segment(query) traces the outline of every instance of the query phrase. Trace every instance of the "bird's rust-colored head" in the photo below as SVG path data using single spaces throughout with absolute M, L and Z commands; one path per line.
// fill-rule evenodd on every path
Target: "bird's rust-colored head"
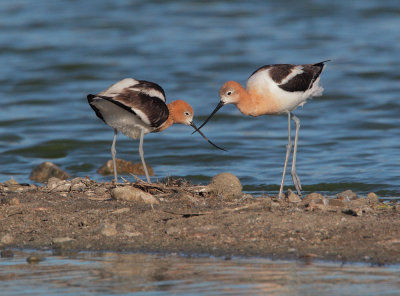
M 219 91 L 220 100 L 224 105 L 227 104 L 236 104 L 239 102 L 241 95 L 242 97 L 243 88 L 238 82 L 234 81 L 229 81 L 225 83 L 222 86 Z
M 184 124 L 193 127 L 196 131 L 197 128 L 193 121 L 194 112 L 192 107 L 189 104 L 182 100 L 175 100 L 168 104 L 169 112 L 169 117 L 166 123 L 163 128 L 164 129 L 173 124 Z M 203 133 L 199 131 L 200 135 L 209 143 L 215 147 L 224 151 L 226 150 L 216 145 L 207 138 Z
M 243 97 L 248 95 L 243 87 L 238 82 L 234 81 L 229 81 L 225 83 L 222 86 L 219 91 L 220 101 L 216 107 L 213 111 L 209 116 L 201 125 L 196 131 L 199 131 L 217 112 L 222 107 L 227 104 L 238 104 Z
M 169 115 L 172 120 L 172 123 L 191 125 L 193 120 L 194 113 L 192 107 L 186 102 L 182 100 L 176 100 L 168 104 L 170 115 Z

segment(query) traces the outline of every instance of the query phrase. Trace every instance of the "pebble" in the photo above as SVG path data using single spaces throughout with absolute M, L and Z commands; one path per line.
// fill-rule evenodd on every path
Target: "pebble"
M 73 241 L 73 239 L 69 237 L 60 237 L 56 238 L 53 238 L 52 240 L 52 244 L 61 244 L 66 243 L 72 241 Z
M 45 183 L 46 182 L 52 177 L 55 177 L 59 179 L 64 180 L 70 178 L 70 176 L 64 171 L 52 162 L 43 162 L 38 166 L 33 169 L 31 173 L 29 178 L 34 181 Z
M 2 236 L 1 237 L 0 242 L 5 245 L 10 244 L 14 241 L 14 239 L 12 235 L 10 234 L 6 234 Z
M 127 161 L 122 159 L 116 159 L 117 171 L 120 174 L 128 174 L 141 175 L 145 175 L 144 169 L 142 163 L 132 163 L 131 161 Z M 108 160 L 107 163 L 100 167 L 97 171 L 99 174 L 106 175 L 112 175 L 113 173 L 113 164 L 112 160 Z M 150 176 L 154 176 L 154 171 L 152 167 L 147 164 L 146 164 L 148 171 L 148 172 Z
M 19 185 L 19 184 L 15 179 L 11 178 L 11 179 L 4 182 L 3 185 L 9 187 L 7 186 Z
M 145 204 L 159 204 L 159 201 L 152 195 L 137 188 L 130 186 L 123 186 L 121 187 L 117 187 L 111 190 L 111 195 L 113 199 L 127 201 L 135 202 Z
M 5 198 L 1 198 L 0 203 L 6 205 L 18 205 L 20 204 L 20 200 L 16 197 L 3 197 Z
M 358 198 L 358 195 L 351 190 L 347 190 L 337 194 L 337 197 L 338 199 L 347 201 L 354 200 Z
M 295 193 L 291 190 L 289 189 L 287 194 L 287 198 L 289 203 L 298 203 L 302 201 L 300 197 Z
M 179 228 L 175 226 L 172 226 L 168 228 L 167 227 L 166 234 L 170 235 L 179 234 L 181 233 L 181 228 Z
M 307 210 L 311 210 L 312 211 L 316 209 L 323 210 L 321 211 L 325 211 L 327 210 L 327 206 L 324 204 L 323 200 L 316 200 L 312 199 L 309 203 L 306 204 L 308 205 Z
M 369 204 L 377 204 L 379 203 L 379 199 L 378 195 L 373 192 L 369 192 L 371 193 L 368 193 L 366 198 Z
M 71 180 L 71 191 L 76 191 L 81 192 L 85 190 L 87 186 L 85 182 L 87 180 L 83 178 L 75 178 Z
M 343 200 L 335 199 L 329 199 L 328 201 L 328 205 L 332 207 L 336 207 L 343 208 L 345 207 L 345 204 Z
M 242 186 L 239 179 L 234 175 L 230 173 L 220 173 L 212 178 L 211 183 L 210 181 L 209 187 L 212 193 L 216 194 L 217 196 L 221 196 L 225 199 L 237 199 L 242 197 Z
M 302 202 L 305 204 L 307 204 L 312 200 L 323 200 L 324 198 L 324 196 L 323 195 L 319 193 L 314 192 L 309 194 L 304 197 Z
M 28 259 L 26 259 L 29 264 L 35 264 L 40 262 L 44 260 L 44 258 L 38 256 L 32 255 L 30 256 L 26 258 Z
M 70 248 L 72 244 L 75 240 L 69 237 L 58 237 L 52 239 L 52 245 L 54 249 L 68 249 Z
M 95 195 L 102 195 L 106 193 L 107 191 L 108 190 L 104 187 L 99 187 L 95 189 L 94 192 Z
M 117 232 L 117 227 L 116 223 L 102 223 L 100 232 L 101 234 L 108 237 L 117 235 L 118 231 Z
M 51 191 L 59 192 L 63 192 L 70 191 L 71 189 L 71 182 L 66 180 L 61 180 L 57 178 L 53 177 L 49 179 L 47 183 L 47 189 Z
M 135 237 L 143 235 L 144 234 L 136 230 L 134 226 L 128 224 L 124 224 L 123 227 L 123 231 L 122 235 L 129 237 Z
M 6 181 L 3 183 L 1 184 L 4 186 L 3 189 L 5 191 L 19 193 L 25 191 L 25 190 L 24 186 L 21 186 L 15 179 L 11 178 L 11 179 Z

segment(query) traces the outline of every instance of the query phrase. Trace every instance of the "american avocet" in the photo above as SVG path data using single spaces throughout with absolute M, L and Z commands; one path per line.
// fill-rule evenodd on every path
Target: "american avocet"
M 295 123 L 296 130 L 294 141 L 294 147 L 291 173 L 294 184 L 299 195 L 301 195 L 301 185 L 300 180 L 296 172 L 296 154 L 297 150 L 298 134 L 300 126 L 300 119 L 291 113 L 296 108 L 305 104 L 308 98 L 322 95 L 323 89 L 319 84 L 320 76 L 324 68 L 324 63 L 328 61 L 324 61 L 319 63 L 299 65 L 283 64 L 267 65 L 262 67 L 257 70 L 248 78 L 245 90 L 238 82 L 232 81 L 227 82 L 219 89 L 220 102 L 210 115 L 197 130 L 203 127 L 216 112 L 223 106 L 227 104 L 235 104 L 238 109 L 245 115 L 255 116 L 266 115 L 287 114 L 288 118 L 288 144 L 286 147 L 286 154 L 281 184 L 278 198 L 282 198 L 283 187 L 288 160 L 291 150 L 291 132 L 290 128 L 291 118 Z
M 99 118 L 114 129 L 114 136 L 111 149 L 114 171 L 115 182 L 117 182 L 116 153 L 115 147 L 118 131 L 129 137 L 135 139 L 140 138 L 139 145 L 139 152 L 148 183 L 150 183 L 150 179 L 144 158 L 143 149 L 143 138 L 145 134 L 152 132 L 159 132 L 164 130 L 173 124 L 178 123 L 192 126 L 196 130 L 197 128 L 193 122 L 193 109 L 189 104 L 182 100 L 177 100 L 170 103 L 166 104 L 165 92 L 158 84 L 151 82 L 126 78 L 112 85 L 106 90 L 94 95 L 90 94 L 87 96 L 88 102 Z M 215 147 L 224 150 L 213 143 L 201 132 L 202 137 Z

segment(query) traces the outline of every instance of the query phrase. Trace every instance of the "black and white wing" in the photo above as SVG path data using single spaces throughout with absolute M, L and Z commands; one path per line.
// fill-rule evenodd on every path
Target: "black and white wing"
M 137 80 L 130 78 L 126 78 L 114 84 L 106 90 L 95 95 L 89 94 L 87 97 L 89 103 L 96 113 L 96 115 L 106 123 L 112 126 L 107 118 L 112 118 L 116 116 L 115 114 L 107 114 L 113 111 L 107 112 L 107 108 L 99 108 L 101 100 L 109 102 L 138 117 L 138 118 L 143 124 L 153 128 L 156 128 L 163 124 L 168 118 L 169 112 L 166 102 L 165 93 L 161 86 L 155 83 L 142 80 Z
M 278 87 L 285 91 L 290 92 L 305 92 L 313 88 L 314 84 L 318 79 L 323 70 L 325 61 L 319 63 L 313 64 L 296 65 L 288 64 L 283 64 L 267 65 L 260 68 L 255 71 L 251 76 L 263 71 L 268 71 L 269 76 Z

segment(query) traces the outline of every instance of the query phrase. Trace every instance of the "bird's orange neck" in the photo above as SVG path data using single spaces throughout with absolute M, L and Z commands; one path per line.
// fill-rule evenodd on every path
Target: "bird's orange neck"
M 238 94 L 238 100 L 234 103 L 242 114 L 256 117 L 257 116 L 269 114 L 276 114 L 280 112 L 280 107 L 277 101 L 274 100 L 270 92 L 267 88 L 249 88 L 245 89 L 239 83 L 235 90 Z
M 257 110 L 257 105 L 253 97 L 243 86 L 238 83 L 236 84 L 235 85 L 235 90 L 237 94 L 237 100 L 233 102 L 240 111 L 242 113 L 245 115 L 256 116 Z
M 165 121 L 163 125 L 162 125 L 157 129 L 153 132 L 160 132 L 166 129 L 172 125 L 174 124 L 174 109 L 172 103 L 174 102 L 172 102 L 168 104 L 167 105 L 169 111 L 169 115 L 166 121 Z

